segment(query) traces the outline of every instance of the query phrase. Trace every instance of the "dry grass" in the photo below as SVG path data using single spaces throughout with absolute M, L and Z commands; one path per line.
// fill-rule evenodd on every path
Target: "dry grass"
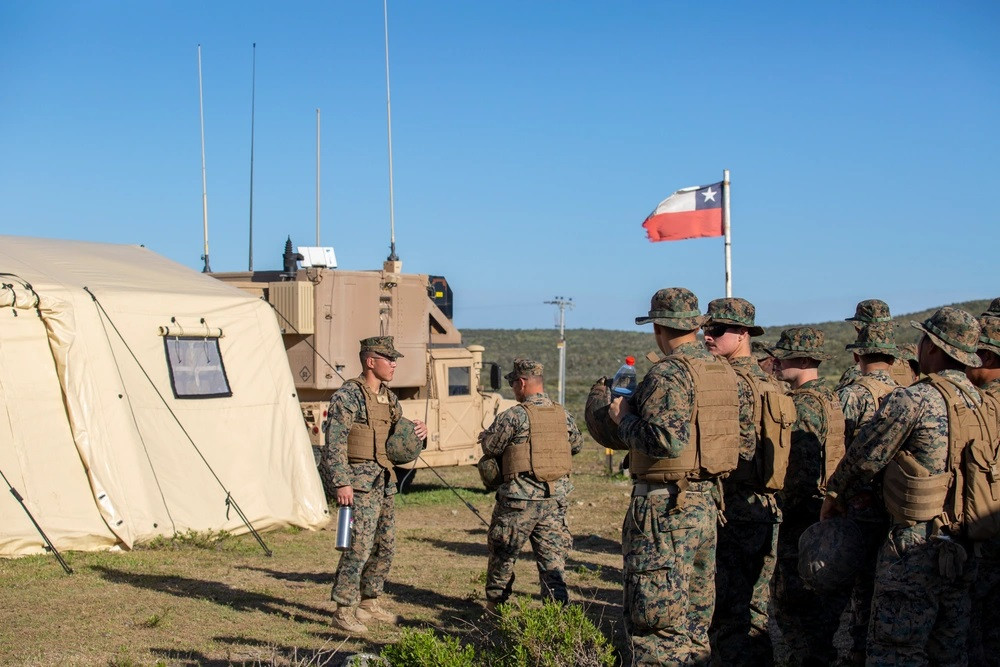
M 401 627 L 377 624 L 366 638 L 347 637 L 329 627 L 329 590 L 337 560 L 334 527 L 320 532 L 282 531 L 263 535 L 274 556 L 268 559 L 251 537 L 229 538 L 207 545 L 194 538 L 123 553 L 64 553 L 76 573 L 67 577 L 53 558 L 41 556 L 0 562 L 3 590 L 0 608 L 0 663 L 22 665 L 336 665 L 349 653 L 375 653 L 400 637 Z M 388 606 L 403 616 L 405 627 L 433 627 L 457 635 L 475 632 L 481 615 L 486 562 L 485 525 L 430 472 L 421 470 L 409 495 L 400 498 L 397 507 L 397 554 L 386 592 Z M 575 460 L 575 485 L 568 517 L 576 545 L 569 558 L 567 578 L 573 601 L 584 604 L 588 614 L 610 638 L 620 634 L 620 527 L 629 494 L 627 481 L 606 475 L 604 449 L 591 442 Z M 466 467 L 439 471 L 487 521 L 492 509 L 492 495 L 482 491 L 476 470 Z M 515 594 L 538 596 L 537 573 L 528 549 L 518 562 Z

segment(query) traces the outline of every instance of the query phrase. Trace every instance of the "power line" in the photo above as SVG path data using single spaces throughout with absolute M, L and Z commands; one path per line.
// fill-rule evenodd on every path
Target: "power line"
M 559 351 L 558 401 L 560 405 L 565 405 L 565 379 L 566 357 L 566 343 L 564 334 L 565 326 L 565 310 L 574 308 L 574 305 L 571 297 L 556 296 L 553 300 L 544 302 L 545 304 L 556 305 L 559 309 L 559 327 L 560 335 L 557 347 Z

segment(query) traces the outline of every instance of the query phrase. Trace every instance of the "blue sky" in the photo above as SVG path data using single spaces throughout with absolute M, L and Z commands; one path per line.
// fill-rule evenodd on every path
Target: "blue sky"
M 650 244 L 640 224 L 657 203 L 678 188 L 718 181 L 727 167 L 732 179 L 733 293 L 753 301 L 764 326 L 847 318 L 859 299 L 881 297 L 898 313 L 998 294 L 993 169 L 1000 147 L 996 123 L 1000 106 L 1000 5 L 994 2 L 701 3 L 389 0 L 396 243 L 406 271 L 447 275 L 455 292 L 458 327 L 547 328 L 555 324 L 554 295 L 574 298 L 566 326 L 629 329 L 657 288 L 683 284 L 697 293 L 703 304 L 725 294 L 721 238 Z M 315 245 L 315 109 L 322 109 L 322 245 L 334 245 L 342 269 L 379 268 L 389 249 L 389 220 L 382 2 L 65 2 L 11 0 L 0 4 L 0 233 L 140 244 L 200 271 L 203 237 L 197 46 L 202 45 L 211 268 L 219 272 L 247 269 L 252 42 L 257 44 L 254 191 L 254 268 L 279 268 L 285 237 L 300 245 Z

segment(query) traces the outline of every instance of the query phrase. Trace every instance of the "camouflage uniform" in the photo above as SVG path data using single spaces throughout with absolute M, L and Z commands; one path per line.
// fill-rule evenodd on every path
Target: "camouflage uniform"
M 758 445 L 754 391 L 740 374 L 738 385 L 740 412 L 740 466 L 724 483 L 725 522 L 718 530 L 715 584 L 716 598 L 710 633 L 714 662 L 725 665 L 768 665 L 773 663 L 773 653 L 768 626 L 770 583 L 775 565 L 778 525 L 781 519 L 775 495 L 762 491 L 756 478 L 754 461 Z M 755 308 L 743 299 L 726 298 L 711 301 L 708 310 L 709 324 L 728 324 L 747 327 L 751 336 L 761 335 L 764 331 L 755 324 Z M 753 356 L 730 358 L 731 365 L 742 370 L 759 383 L 776 382 L 762 370 Z
M 975 562 L 970 560 L 949 575 L 941 574 L 947 562 L 959 562 L 964 555 L 960 540 L 940 533 L 932 521 L 893 524 L 879 555 L 867 646 L 868 665 L 921 665 L 929 663 L 944 665 L 964 665 L 970 605 L 969 588 L 975 577 Z M 892 391 L 872 421 L 864 426 L 828 483 L 828 495 L 839 497 L 849 489 L 869 482 L 901 451 L 909 452 L 931 475 L 946 472 L 949 445 L 947 406 L 940 392 L 926 381 Z M 913 323 L 935 344 L 961 363 L 978 366 L 978 357 L 963 350 L 965 338 L 978 339 L 978 326 L 968 313 L 952 308 L 943 308 L 922 324 Z M 939 375 L 976 395 L 973 385 L 961 370 L 942 370 Z
M 374 460 L 352 463 L 348 462 L 347 443 L 348 435 L 355 424 L 369 424 L 364 389 L 359 385 L 365 381 L 362 375 L 357 382 L 349 381 L 336 391 L 329 404 L 326 434 L 326 446 L 322 449 L 319 470 L 328 497 L 335 497 L 337 487 L 352 486 L 354 490 L 353 521 L 353 538 L 350 550 L 342 552 L 336 571 L 330 599 L 344 607 L 356 606 L 360 599 L 372 599 L 381 596 L 395 551 L 394 497 L 396 488 L 388 470 Z M 371 349 L 387 356 L 401 356 L 392 348 L 392 337 L 379 337 L 362 340 L 362 350 Z M 397 397 L 383 384 L 377 394 L 378 400 L 389 403 L 392 424 L 398 422 L 403 413 Z
M 875 482 L 848 491 L 848 516 L 856 522 L 863 540 L 863 551 L 860 555 L 857 576 L 851 592 L 849 630 L 852 643 L 845 664 L 864 664 L 866 644 L 878 554 L 889 528 L 890 520 L 880 494 L 881 476 Z M 872 420 L 879 406 L 871 391 L 862 384 L 855 382 L 837 391 L 845 417 L 845 429 L 848 448 L 861 427 Z M 884 354 L 895 357 L 901 353 L 895 344 L 893 324 L 880 324 L 865 325 L 858 333 L 858 341 L 848 345 L 846 349 L 857 354 Z M 898 385 L 888 371 L 879 369 L 862 375 L 894 389 Z
M 488 535 L 489 558 L 487 568 L 486 597 L 489 602 L 502 603 L 510 596 L 515 577 L 514 566 L 525 541 L 530 539 L 538 570 L 542 597 L 566 603 L 568 598 L 564 576 L 566 556 L 572 545 L 572 538 L 566 520 L 567 495 L 574 489 L 568 474 L 548 484 L 538 480 L 530 473 L 521 473 L 515 478 L 503 483 L 497 492 L 495 506 Z M 545 393 L 534 393 L 524 397 L 523 403 L 502 412 L 480 438 L 485 459 L 499 459 L 507 447 L 528 442 L 530 435 L 530 420 L 524 404 L 550 406 L 554 404 Z M 583 439 L 572 415 L 565 411 L 567 435 L 574 455 L 582 449 Z M 508 381 L 520 376 L 541 375 L 542 365 L 525 360 L 515 360 L 515 371 L 507 377 Z
M 686 491 L 644 495 L 636 484 L 622 528 L 625 630 L 630 634 L 632 659 L 634 665 L 705 664 L 711 658 L 708 631 L 714 608 L 715 556 L 719 500 L 715 481 L 690 481 Z M 695 397 L 694 380 L 682 362 L 669 357 L 655 364 L 641 381 L 629 403 L 632 412 L 622 417 L 618 433 L 631 452 L 640 452 L 652 458 L 677 458 L 686 447 L 693 447 L 691 426 Z M 694 331 L 706 320 L 698 311 L 697 297 L 684 288 L 670 288 L 658 291 L 651 300 L 650 316 L 636 318 L 636 324 L 654 322 L 681 331 Z M 672 354 L 701 359 L 714 359 L 700 342 L 682 343 Z
M 860 301 L 856 306 L 855 316 L 844 319 L 850 322 L 859 330 L 866 325 L 874 323 L 887 323 L 892 321 L 888 305 L 883 301 L 876 299 Z M 855 364 L 844 371 L 834 390 L 836 392 L 853 383 L 862 375 L 859 366 Z
M 821 596 L 806 587 L 799 574 L 799 538 L 810 525 L 818 521 L 823 495 L 822 481 L 828 425 L 823 407 L 810 390 L 818 392 L 825 400 L 836 402 L 836 397 L 818 378 L 806 382 L 790 392 L 798 414 L 792 432 L 791 451 L 783 490 L 778 495 L 783 517 L 778 537 L 777 562 L 772 588 L 774 618 L 791 653 L 791 664 L 831 664 L 836 654 L 832 642 L 842 613 L 848 601 L 847 594 Z M 823 332 L 805 326 L 784 331 L 774 351 L 779 359 L 806 357 L 822 361 L 830 357 L 823 351 Z
M 980 545 L 978 564 L 978 577 L 972 590 L 972 612 L 970 620 L 969 649 L 969 665 L 979 665 L 1000 666 L 1000 610 L 1000 539 L 994 539 Z M 1000 356 L 1000 299 L 995 299 L 988 310 L 979 319 L 981 333 L 978 346 L 979 350 L 988 350 Z M 981 392 L 1000 401 L 1000 377 L 979 386 Z

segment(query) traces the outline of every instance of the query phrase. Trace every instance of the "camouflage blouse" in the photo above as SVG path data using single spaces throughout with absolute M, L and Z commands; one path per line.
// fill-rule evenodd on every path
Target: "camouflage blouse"
M 619 424 L 619 435 L 630 449 L 641 452 L 652 458 L 677 458 L 691 441 L 691 422 L 695 401 L 695 390 L 693 378 L 682 362 L 667 357 L 653 366 L 639 384 L 630 401 L 632 412 L 624 417 Z M 710 359 L 714 356 L 699 342 L 690 342 L 678 347 L 674 353 L 693 358 Z
M 355 423 L 368 424 L 368 416 L 363 388 L 353 382 L 347 382 L 334 393 L 329 405 L 326 426 L 326 443 L 321 452 L 319 471 L 328 497 L 335 497 L 337 487 L 352 486 L 356 491 L 370 492 L 382 475 L 388 496 L 396 492 L 394 484 L 387 483 L 386 469 L 373 460 L 356 463 L 348 463 L 347 444 L 348 434 Z M 396 422 L 402 417 L 402 409 L 395 394 L 382 384 L 377 395 L 388 397 L 392 422 Z M 364 382 L 364 378 L 359 376 L 359 381 Z
M 885 400 L 873 419 L 862 427 L 828 484 L 828 494 L 836 496 L 843 494 L 845 490 L 868 482 L 889 463 L 900 449 L 910 452 L 931 475 L 944 472 L 947 465 L 948 439 L 948 425 L 947 406 L 941 393 L 927 382 L 919 382 L 908 387 L 895 389 Z M 945 370 L 939 374 L 977 396 L 977 391 L 961 370 Z
M 822 485 L 825 445 L 828 427 L 823 407 L 817 399 L 805 390 L 816 390 L 828 400 L 837 402 L 836 396 L 818 378 L 807 382 L 790 393 L 798 414 L 792 431 L 790 452 L 784 487 L 780 494 L 783 509 L 790 512 L 798 511 L 817 512 L 823 496 Z
M 527 411 L 520 405 L 516 405 L 502 412 L 490 427 L 482 434 L 481 442 L 485 458 L 500 458 L 507 446 L 527 442 L 530 434 L 530 425 Z M 539 500 L 547 497 L 564 498 L 573 488 L 569 474 L 553 482 L 553 495 L 548 497 L 546 484 L 526 475 L 517 477 L 501 485 L 498 491 L 498 496 L 524 500 Z M 572 454 L 576 454 L 582 449 L 583 438 L 571 414 L 566 411 L 566 426 Z M 545 393 L 536 393 L 525 397 L 523 402 L 541 406 L 549 406 L 554 404 Z

